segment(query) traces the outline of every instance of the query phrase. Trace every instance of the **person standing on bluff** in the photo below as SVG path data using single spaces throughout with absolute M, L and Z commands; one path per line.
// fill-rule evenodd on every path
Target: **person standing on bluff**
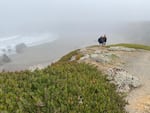
M 100 36 L 100 39 L 99 37 L 98 41 L 101 46 L 102 43 L 102 46 L 105 46 L 107 41 L 107 39 L 106 35 L 102 35 L 104 36 Z
M 107 38 L 105 34 L 103 37 L 103 44 L 101 45 L 105 46 L 107 41 Z

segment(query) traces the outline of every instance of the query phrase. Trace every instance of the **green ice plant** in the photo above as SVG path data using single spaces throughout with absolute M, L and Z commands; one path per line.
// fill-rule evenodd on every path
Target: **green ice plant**
M 4 72 L 0 73 L 0 113 L 93 113 L 124 113 L 126 112 L 124 108 L 126 104 L 126 102 L 121 94 L 117 93 L 115 85 L 109 83 L 104 75 L 96 69 L 96 67 L 83 63 L 78 63 L 75 61 L 71 62 L 67 60 L 70 56 L 68 57 L 66 56 L 67 59 L 63 60 L 51 65 L 44 69 L 40 70 L 36 69 L 36 70 L 32 72 L 27 70 L 19 72 Z

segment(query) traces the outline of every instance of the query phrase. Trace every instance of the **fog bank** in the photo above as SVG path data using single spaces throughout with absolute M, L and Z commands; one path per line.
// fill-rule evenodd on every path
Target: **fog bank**
M 0 21 L 0 38 L 9 37 L 17 35 L 26 36 L 32 36 L 35 34 L 40 35 L 44 33 L 47 33 L 56 35 L 60 38 L 75 38 L 80 39 L 81 37 L 88 38 L 98 38 L 102 34 L 106 34 L 111 37 L 110 42 L 114 42 L 113 37 L 118 37 L 118 40 L 130 40 L 131 39 L 126 37 L 126 33 L 120 32 L 119 26 L 134 22 L 144 22 L 150 20 L 150 14 L 149 16 L 150 6 L 149 8 L 150 1 L 148 0 L 91 0 L 52 0 L 12 0 L 14 1 L 6 0 L 4 1 L 0 0 L 0 12 L 1 16 Z M 128 27 L 127 29 L 121 29 L 124 31 L 128 31 Z M 143 36 L 142 42 L 146 42 Z M 136 39 L 136 35 L 132 37 Z M 135 28 L 134 31 L 138 31 Z M 121 39 L 117 36 L 120 36 Z

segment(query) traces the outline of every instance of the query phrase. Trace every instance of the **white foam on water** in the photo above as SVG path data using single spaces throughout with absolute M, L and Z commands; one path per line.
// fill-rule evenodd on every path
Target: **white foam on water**
M 36 46 L 42 44 L 55 41 L 58 37 L 56 35 L 48 34 L 50 33 L 45 33 L 43 34 L 33 35 L 27 36 L 17 35 L 8 37 L 4 37 L 0 38 L 0 56 L 4 54 L 10 55 L 11 54 L 15 54 L 16 52 L 16 45 L 23 43 L 28 47 Z

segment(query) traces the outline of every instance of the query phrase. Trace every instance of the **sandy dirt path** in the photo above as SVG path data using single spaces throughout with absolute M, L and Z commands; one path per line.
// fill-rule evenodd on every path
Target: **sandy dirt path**
M 127 98 L 127 99 L 129 103 L 126 108 L 129 113 L 150 113 L 150 52 L 148 51 L 143 51 L 137 54 L 133 57 L 128 58 L 127 61 L 127 65 L 125 67 L 127 71 L 128 71 L 135 76 L 136 76 L 140 79 L 141 83 L 142 84 L 140 88 L 135 89 L 129 93 L 128 97 Z
M 120 57 L 116 60 L 112 60 L 115 62 L 111 63 L 104 63 L 95 62 L 95 60 L 87 59 L 83 62 L 90 63 L 97 66 L 98 69 L 105 73 L 106 72 L 107 72 L 109 68 L 120 67 L 127 71 L 134 76 L 138 78 L 141 84 L 141 86 L 132 90 L 128 94 L 127 98 L 126 98 L 129 104 L 129 105 L 126 106 L 126 110 L 130 113 L 150 113 L 150 51 L 143 50 L 139 50 L 139 49 L 131 51 L 126 51 L 130 48 L 124 48 L 124 50 L 115 50 L 111 51 L 106 48 L 98 47 L 93 47 L 89 48 L 84 49 L 86 50 L 81 50 L 85 53 L 83 54 L 94 54 L 95 56 L 95 51 L 99 52 L 99 50 L 101 54 L 113 54 Z

